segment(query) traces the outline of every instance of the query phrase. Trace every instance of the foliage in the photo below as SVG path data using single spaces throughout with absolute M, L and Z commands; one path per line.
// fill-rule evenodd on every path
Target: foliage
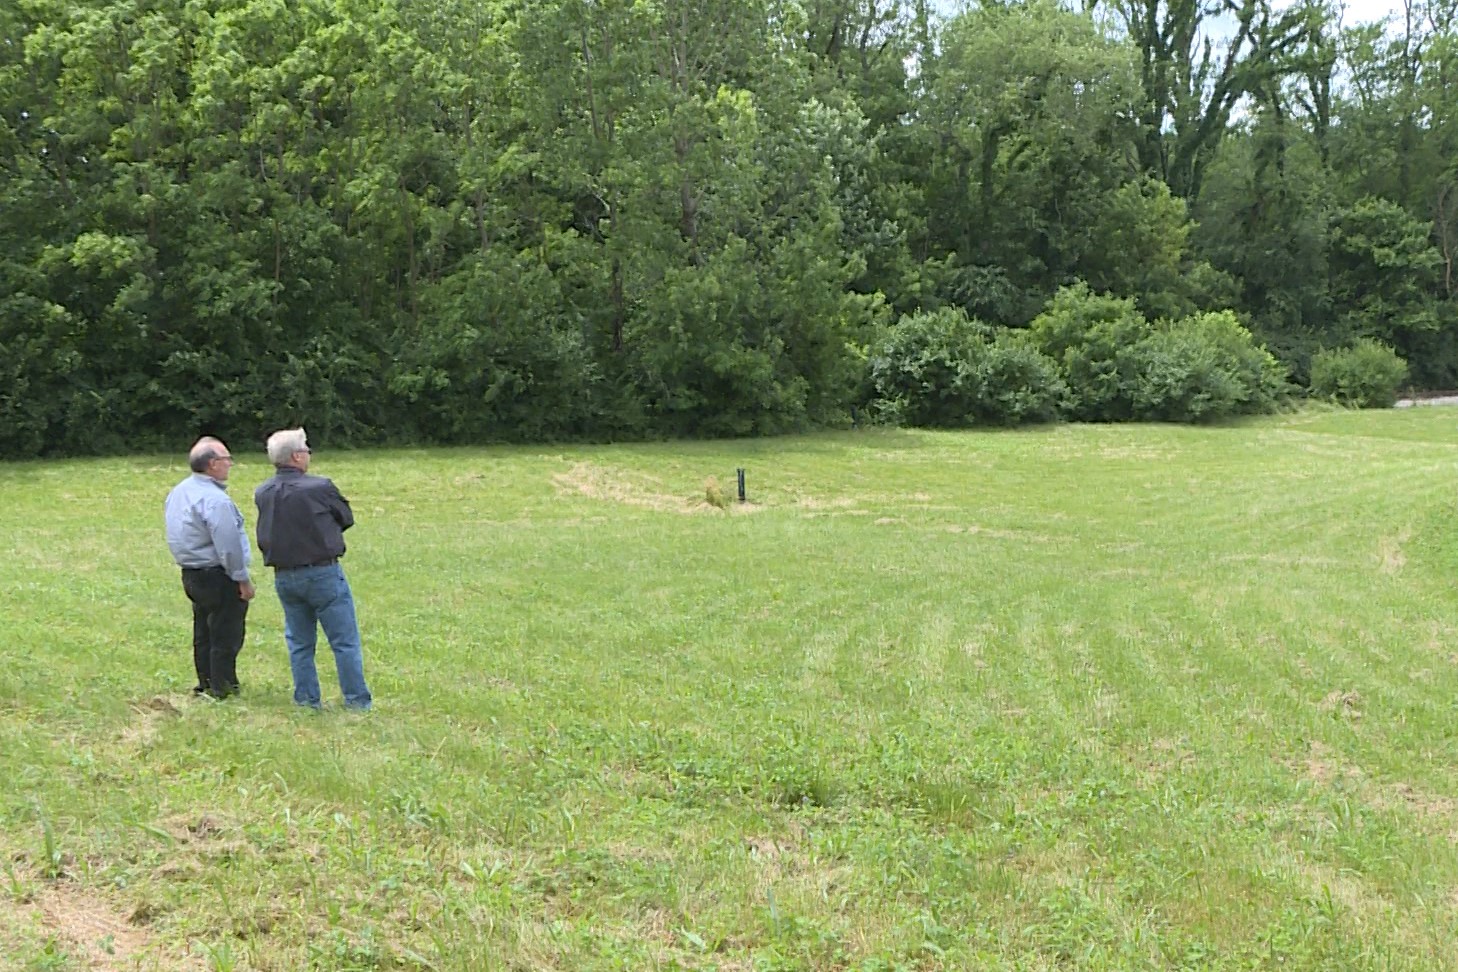
M 1237 0 L 1223 11 L 1227 29 L 1210 34 L 1214 9 L 1195 0 L 935 4 L 927 0 L 610 0 L 420 0 L 194 3 L 183 0 L 22 0 L 0 6 L 0 456 L 119 452 L 211 433 L 248 440 L 299 420 L 339 444 L 770 434 L 842 422 L 869 399 L 865 362 L 881 319 L 957 309 L 996 328 L 1024 329 L 1062 289 L 1082 281 L 1150 321 L 1231 309 L 1303 384 L 1315 353 L 1365 335 L 1392 345 L 1423 387 L 1458 383 L 1458 20 L 1439 3 L 1385 24 L 1341 24 L 1328 3 Z M 1214 365 L 1182 334 L 1154 337 L 1139 404 L 1112 351 L 1162 332 L 1117 313 L 1060 365 L 1074 390 L 1073 416 L 1104 421 L 1225 409 L 1178 390 Z M 987 346 L 1013 362 L 1016 343 L 992 333 Z M 1024 409 L 1005 402 L 988 420 L 1013 421 Z
M 1442 320 L 1436 290 L 1443 258 L 1431 241 L 1432 222 L 1413 218 L 1398 204 L 1368 197 L 1333 215 L 1331 230 L 1331 292 L 1336 305 L 1344 308 L 1342 331 L 1357 336 L 1370 337 L 1398 348 L 1407 347 L 1413 333 L 1437 331 Z
M 1160 223 L 1163 215 L 1144 211 L 1141 179 L 1132 181 L 1121 147 L 1133 137 L 1126 110 L 1138 99 L 1135 62 L 1128 46 L 1109 36 L 1093 17 L 1040 0 L 1023 5 L 982 5 L 950 21 L 943 35 L 944 51 L 928 84 L 926 119 L 942 148 L 932 157 L 927 178 L 928 238 L 937 256 L 954 255 L 953 263 L 1004 279 L 1012 291 L 1026 299 L 1004 303 L 1011 310 L 1020 304 L 1031 312 L 1018 317 L 998 316 L 998 323 L 1024 325 L 1056 283 L 1096 271 L 1111 279 L 1134 275 L 1150 255 L 1146 242 L 1156 248 L 1179 247 L 1179 227 L 1136 228 L 1129 223 Z M 1100 227 L 1140 237 L 1139 246 L 1109 250 Z M 960 306 L 984 314 L 989 309 L 963 299 Z M 963 292 L 979 297 L 983 288 L 963 287 Z M 1132 197 L 1124 194 L 1126 185 L 1136 185 Z M 1162 253 L 1151 270 L 1158 276 Z
M 389 380 L 390 392 L 411 404 L 423 438 L 445 442 L 522 439 L 539 440 L 569 437 L 592 425 L 599 378 L 586 345 L 583 324 L 573 316 L 545 322 L 532 308 L 565 308 L 550 270 L 528 253 L 508 255 L 495 248 L 425 290 L 419 322 L 411 328 Z
M 1054 363 L 1024 341 L 1008 336 L 954 308 L 903 317 L 876 349 L 870 363 L 876 409 L 886 418 L 910 425 L 952 427 L 991 424 L 1010 425 L 1054 419 L 1066 391 Z
M 1125 382 L 1134 417 L 1141 420 L 1201 422 L 1272 410 L 1285 389 L 1284 369 L 1267 351 L 1255 345 L 1249 333 L 1229 311 L 1160 322 L 1152 333 L 1117 353 L 1117 369 Z
M 1105 212 L 1093 223 L 1087 256 L 1079 264 L 1080 275 L 1094 291 L 1133 298 L 1148 317 L 1175 317 L 1190 313 L 1201 296 L 1191 283 L 1199 277 L 1187 267 L 1187 241 L 1191 227 L 1185 203 L 1172 195 L 1165 183 L 1150 179 L 1124 184 L 1107 197 Z
M 1270 411 L 1285 391 L 1285 369 L 1254 340 L 1231 311 L 1211 312 L 1151 323 L 1137 312 L 1132 299 L 1095 294 L 1085 284 L 1061 290 L 1029 329 L 1029 341 L 1058 363 L 1069 390 L 1072 415 L 1087 421 L 1151 420 L 1184 422 L 1207 421 L 1235 415 Z
M 1136 417 L 1135 403 L 1131 398 L 1127 372 L 1121 374 L 1121 364 L 1129 364 L 1129 358 L 1121 362 L 1121 352 L 1150 336 L 1153 328 L 1137 310 L 1133 298 L 1119 298 L 1093 293 L 1085 283 L 1060 289 L 1030 326 L 1030 339 L 1038 350 L 1057 362 L 1070 391 L 1070 416 L 1083 421 L 1128 421 Z
M 1198 252 L 1215 268 L 1240 284 L 1235 306 L 1243 311 L 1254 333 L 1304 383 L 1312 353 L 1333 339 L 1329 337 L 1336 325 L 1330 286 L 1330 188 L 1322 177 L 1320 154 L 1312 140 L 1279 116 L 1268 113 L 1255 121 L 1250 137 L 1230 146 L 1207 170 L 1205 190 L 1197 208 L 1199 225 L 1194 235 Z
M 1389 408 L 1396 402 L 1399 390 L 1407 375 L 1407 364 L 1392 348 L 1372 338 L 1359 338 L 1349 346 L 1321 351 L 1313 359 L 1311 369 L 1311 394 L 1356 408 Z

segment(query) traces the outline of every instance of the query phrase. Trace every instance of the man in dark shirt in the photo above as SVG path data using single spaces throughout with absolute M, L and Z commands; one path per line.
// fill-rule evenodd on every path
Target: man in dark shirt
M 303 428 L 280 430 L 268 438 L 267 451 L 277 473 L 254 491 L 258 512 L 257 539 L 266 564 L 275 568 L 275 589 L 283 609 L 296 704 L 320 709 L 321 693 L 315 662 L 318 627 L 322 627 L 334 655 L 339 683 L 347 709 L 370 710 L 373 701 L 364 677 L 361 643 L 352 593 L 339 562 L 346 549 L 343 532 L 355 523 L 349 503 L 328 478 L 306 475 L 312 457 Z

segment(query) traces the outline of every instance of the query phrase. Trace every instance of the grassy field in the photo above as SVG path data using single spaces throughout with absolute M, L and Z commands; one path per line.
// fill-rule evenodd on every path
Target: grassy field
M 343 712 L 326 650 L 319 661 L 329 706 L 321 715 L 292 707 L 280 612 L 264 569 L 240 666 L 244 697 L 221 704 L 192 698 L 188 608 L 161 536 L 161 498 L 185 472 L 180 456 L 0 465 L 0 970 L 189 970 L 1458 969 L 1458 412 L 1435 408 L 1373 413 L 1311 412 L 1224 428 L 1086 427 L 962 434 L 878 431 L 708 444 L 333 453 L 319 441 L 314 471 L 334 477 L 356 508 L 346 567 L 358 599 L 375 712 Z M 253 524 L 251 489 L 270 472 L 260 451 L 236 441 L 232 492 Z M 702 502 L 711 475 L 732 495 L 735 467 L 747 469 L 750 504 L 721 511 Z

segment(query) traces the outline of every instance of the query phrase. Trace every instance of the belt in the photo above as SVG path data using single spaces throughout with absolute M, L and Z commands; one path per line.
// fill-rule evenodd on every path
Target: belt
M 306 564 L 302 564 L 286 566 L 275 566 L 275 571 L 283 571 L 327 566 L 337 564 L 339 557 L 331 557 L 322 560 Z

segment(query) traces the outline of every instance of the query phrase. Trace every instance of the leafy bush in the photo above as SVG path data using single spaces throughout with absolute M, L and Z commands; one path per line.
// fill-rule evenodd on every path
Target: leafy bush
M 1069 390 L 1071 415 L 1085 421 L 1145 420 L 1187 422 L 1214 420 L 1236 414 L 1269 411 L 1286 389 L 1285 373 L 1273 356 L 1260 347 L 1232 311 L 1213 312 L 1152 324 L 1139 315 L 1132 300 L 1095 294 L 1083 283 L 1060 290 L 1030 328 L 1029 340 L 1041 351 L 1058 362 Z
M 1268 350 L 1259 344 L 1233 311 L 1226 310 L 1193 315 L 1179 322 L 1178 327 L 1193 334 L 1210 346 L 1224 369 L 1228 370 L 1239 386 L 1235 400 L 1234 412 L 1249 414 L 1271 411 L 1290 391 L 1287 368 Z
M 1120 350 L 1117 359 L 1123 387 L 1135 419 L 1153 421 L 1192 422 L 1233 414 L 1241 387 L 1227 369 L 1223 369 L 1214 348 L 1194 333 L 1178 327 L 1158 330 L 1132 346 Z
M 913 425 L 953 427 L 980 424 L 1009 424 L 1056 419 L 1067 391 L 1055 363 L 1027 342 L 967 316 L 960 309 L 943 309 L 903 317 L 873 353 L 870 364 L 877 409 L 886 417 Z
M 1117 368 L 1136 419 L 1181 422 L 1211 421 L 1237 414 L 1267 411 L 1273 407 L 1285 388 L 1284 370 L 1269 353 L 1259 347 L 1231 311 L 1195 315 L 1176 321 L 1162 321 L 1149 336 L 1117 353 Z
M 1127 382 L 1120 374 L 1119 350 L 1135 345 L 1151 333 L 1151 326 L 1136 309 L 1134 300 L 1095 294 L 1083 282 L 1059 290 L 1031 325 L 1029 333 L 1034 347 L 1057 363 L 1070 392 L 1071 417 L 1085 421 L 1126 421 L 1136 417 Z
M 1068 399 L 1068 387 L 1060 375 L 1056 362 L 1037 350 L 1022 332 L 1000 332 L 988 349 L 984 367 L 983 395 L 976 414 L 979 421 L 989 424 L 1016 424 L 1052 421 L 1059 417 Z
M 77 370 L 79 355 L 69 348 L 66 336 L 72 325 L 64 310 L 26 294 L 14 294 L 0 300 L 0 458 L 19 458 L 45 454 L 71 444 L 62 440 L 60 423 L 73 393 L 69 388 L 71 373 Z
M 490 254 L 424 290 L 421 321 L 406 340 L 389 377 L 389 391 L 407 408 L 426 440 L 451 443 L 571 437 L 588 423 L 597 377 L 577 322 L 569 313 L 545 314 L 533 308 L 562 307 L 552 275 L 528 255 Z
M 1407 363 L 1387 345 L 1368 338 L 1360 338 L 1348 347 L 1322 350 L 1314 356 L 1311 366 L 1311 395 L 1358 408 L 1390 407 L 1396 402 L 1399 387 L 1407 375 Z

